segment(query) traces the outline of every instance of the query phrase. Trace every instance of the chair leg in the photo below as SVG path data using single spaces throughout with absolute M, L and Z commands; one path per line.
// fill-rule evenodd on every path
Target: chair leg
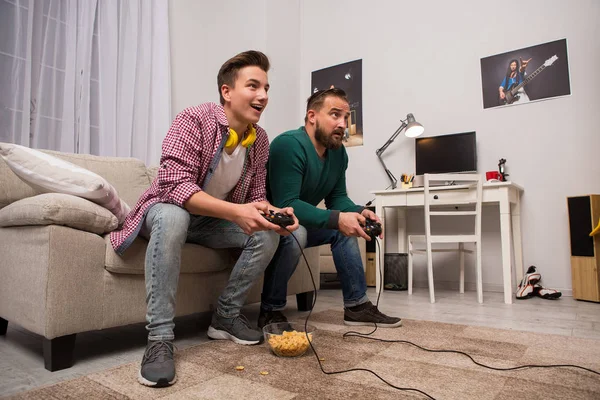
M 52 339 L 43 338 L 43 346 L 44 364 L 46 369 L 52 372 L 64 369 L 69 368 L 73 365 L 76 333 Z
M 6 335 L 7 329 L 8 321 L 0 317 L 0 336 L 2 336 Z
M 461 242 L 458 244 L 459 248 L 459 270 L 460 268 L 459 275 L 459 293 L 464 293 L 464 243 Z
M 297 305 L 298 311 L 309 311 L 312 309 L 313 305 L 314 291 L 312 291 L 308 292 L 300 293 L 296 294 Z
M 408 247 L 408 295 L 412 295 L 413 287 L 413 259 L 412 244 L 409 240 Z
M 482 282 L 482 256 L 481 241 L 476 243 L 476 274 L 477 284 L 476 282 L 477 288 L 477 299 L 479 303 L 483 303 Z
M 434 287 L 433 279 L 432 252 L 431 244 L 429 241 L 427 244 L 427 260 L 428 276 L 428 280 L 430 297 L 430 301 L 431 303 L 435 303 Z

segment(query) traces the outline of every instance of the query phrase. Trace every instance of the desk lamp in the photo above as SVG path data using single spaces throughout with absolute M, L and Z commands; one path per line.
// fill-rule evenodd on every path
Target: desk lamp
M 413 114 L 409 113 L 407 116 L 406 120 L 401 121 L 402 123 L 400 126 L 387 141 L 382 147 L 376 150 L 376 154 L 380 161 L 383 166 L 386 173 L 391 182 L 392 189 L 395 189 L 397 185 L 397 180 L 393 174 L 389 170 L 386 166 L 382 158 L 383 153 L 390 145 L 396 138 L 402 130 L 406 128 L 405 136 L 410 138 L 414 138 L 421 135 L 424 131 L 423 126 L 419 123 L 415 121 Z

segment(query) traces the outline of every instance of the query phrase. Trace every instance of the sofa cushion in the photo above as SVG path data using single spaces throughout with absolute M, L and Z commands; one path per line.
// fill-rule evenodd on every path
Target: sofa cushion
M 39 192 L 48 192 L 63 193 L 81 197 L 92 201 L 106 208 L 114 214 L 121 224 L 130 210 L 130 206 L 119 198 L 116 190 L 110 183 L 100 176 L 86 169 L 61 159 L 37 150 L 14 144 L 0 143 L 0 155 L 16 175 Z
M 239 255 L 239 251 L 228 249 L 223 249 L 217 250 L 194 244 L 186 243 L 182 249 L 181 264 L 181 273 L 200 273 L 221 271 L 232 267 Z M 141 237 L 137 237 L 122 257 L 115 253 L 110 243 L 109 235 L 105 235 L 106 251 L 105 267 L 107 271 L 114 273 L 131 274 L 144 274 L 145 255 L 148 241 Z
M 111 212 L 100 206 L 87 200 L 71 195 L 56 193 L 48 193 L 22 199 L 0 209 L 0 227 L 39 225 L 62 225 L 97 234 L 102 234 L 114 230 L 118 224 L 117 218 Z

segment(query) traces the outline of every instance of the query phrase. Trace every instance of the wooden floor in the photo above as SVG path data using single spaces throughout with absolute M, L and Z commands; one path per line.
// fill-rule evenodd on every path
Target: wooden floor
M 556 334 L 568 336 L 600 339 L 600 304 L 578 301 L 566 296 L 554 301 L 537 298 L 517 301 L 511 305 L 504 304 L 502 293 L 484 293 L 484 304 L 477 304 L 475 292 L 469 292 L 462 295 L 454 291 L 436 290 L 436 304 L 430 304 L 427 290 L 416 288 L 414 294 L 409 298 L 406 292 L 384 292 L 380 299 L 380 309 L 385 313 L 408 319 L 425 320 Z M 76 364 L 71 368 L 53 373 L 44 369 L 41 337 L 9 323 L 7 334 L 0 337 L 0 397 L 47 385 L 134 361 L 141 361 L 146 341 L 145 324 L 140 324 L 90 333 L 78 334 L 76 344 Z M 179 350 L 207 341 L 206 330 L 210 321 L 210 314 L 176 319 L 176 345 Z M 342 306 L 341 289 L 319 290 L 315 311 Z M 258 313 L 258 304 L 245 307 L 244 314 L 255 323 Z M 307 315 L 295 311 L 295 298 L 290 296 L 288 317 Z M 373 302 L 378 298 L 371 287 L 368 294 Z

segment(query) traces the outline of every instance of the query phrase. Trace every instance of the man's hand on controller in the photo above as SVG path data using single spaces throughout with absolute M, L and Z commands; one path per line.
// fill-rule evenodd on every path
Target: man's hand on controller
M 338 224 L 338 228 L 340 232 L 346 236 L 350 236 L 361 237 L 365 239 L 370 241 L 371 237 L 364 231 L 363 226 L 365 225 L 366 219 L 363 215 L 355 212 L 340 212 Z
M 284 214 L 288 215 L 293 218 L 294 222 L 293 225 L 289 225 L 284 228 L 278 225 L 274 224 L 276 227 L 275 231 L 279 234 L 283 236 L 291 235 L 289 234 L 299 228 L 299 222 L 297 218 L 294 214 L 294 211 L 292 207 L 280 208 L 282 209 L 276 207 L 270 206 L 270 210 L 272 210 L 276 213 Z
M 378 223 L 381 224 L 381 222 L 378 216 L 372 211 L 368 209 L 364 209 L 361 213 L 362 216 Z M 378 236 L 381 239 L 383 239 L 383 231 L 382 234 Z

